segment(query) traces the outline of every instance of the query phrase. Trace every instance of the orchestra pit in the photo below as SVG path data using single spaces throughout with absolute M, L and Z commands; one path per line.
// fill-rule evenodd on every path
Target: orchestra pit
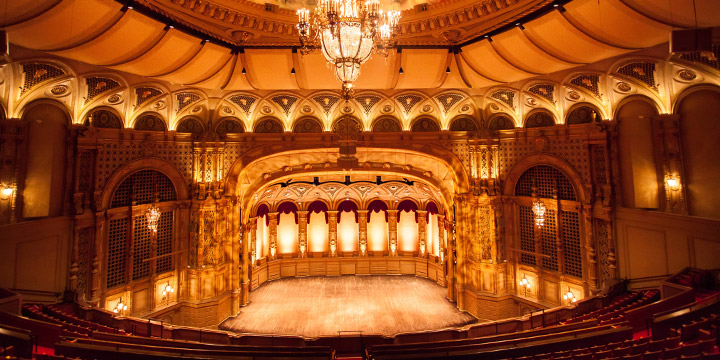
M 720 359 L 720 150 L 720 2 L 713 0 L 0 0 L 0 358 L 61 360 L 240 359 L 346 359 L 691 360 Z

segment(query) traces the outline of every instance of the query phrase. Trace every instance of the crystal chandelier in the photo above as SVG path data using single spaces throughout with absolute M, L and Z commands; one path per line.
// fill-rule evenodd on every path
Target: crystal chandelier
M 342 83 L 343 97 L 346 101 L 352 97 L 352 82 L 358 79 L 361 65 L 368 60 L 373 50 L 387 56 L 387 49 L 390 45 L 395 35 L 400 15 L 399 11 L 383 11 L 380 7 L 379 0 L 370 0 L 363 2 L 359 0 L 320 0 L 313 13 L 305 7 L 297 11 L 299 21 L 296 25 L 303 48 L 301 52 L 306 53 L 315 47 L 320 47 L 327 61 L 334 66 L 336 76 Z
M 146 213 L 147 225 L 149 230 L 153 231 L 153 233 L 157 233 L 158 219 L 159 221 L 160 215 L 160 209 L 153 204 L 148 209 Z

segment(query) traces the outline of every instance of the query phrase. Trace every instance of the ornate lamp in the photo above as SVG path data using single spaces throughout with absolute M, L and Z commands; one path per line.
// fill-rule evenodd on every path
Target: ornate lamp
M 567 294 L 566 292 L 563 296 L 563 299 L 567 301 L 569 303 L 574 303 L 578 300 L 568 286 Z
M 113 310 L 114 313 L 121 313 L 126 310 L 127 310 L 127 305 L 123 303 L 123 302 L 122 298 L 120 298 L 116 306 Z
M 523 277 L 520 281 L 520 286 L 524 288 L 525 297 L 527 297 L 527 291 L 531 286 L 531 285 L 530 281 L 526 278 L 524 274 L 523 273 Z
M 536 198 L 533 202 L 532 206 L 532 210 L 535 217 L 535 225 L 541 228 L 544 224 L 544 215 L 546 211 L 546 208 L 543 202 L 538 198 Z
M 157 229 L 158 223 L 160 216 L 160 209 L 153 204 L 148 208 L 148 209 L 146 213 L 147 225 L 149 230 L 153 231 L 153 233 L 157 234 Z
M 314 47 L 320 47 L 326 59 L 334 68 L 336 76 L 342 83 L 342 95 L 345 100 L 349 100 L 353 95 L 352 82 L 358 79 L 361 65 L 368 60 L 373 50 L 387 56 L 387 49 L 394 38 L 400 16 L 400 11 L 383 11 L 380 7 L 379 0 L 370 0 L 363 2 L 359 0 L 320 0 L 313 13 L 305 8 L 297 10 L 298 20 L 297 29 L 303 46 L 302 53 L 307 53 Z
M 168 294 L 174 293 L 174 289 L 168 282 L 164 288 L 162 292 L 162 295 L 165 296 L 170 295 Z

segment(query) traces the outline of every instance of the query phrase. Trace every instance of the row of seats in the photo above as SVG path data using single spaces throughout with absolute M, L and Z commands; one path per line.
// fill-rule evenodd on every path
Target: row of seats
M 567 322 L 584 321 L 590 319 L 598 319 L 603 324 L 617 323 L 622 322 L 627 311 L 640 307 L 659 300 L 661 293 L 657 290 L 653 289 L 651 290 L 637 291 L 621 295 L 615 299 L 608 305 L 593 311 L 568 320 Z

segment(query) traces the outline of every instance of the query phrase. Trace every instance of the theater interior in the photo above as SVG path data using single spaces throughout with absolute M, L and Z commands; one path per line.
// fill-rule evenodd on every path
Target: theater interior
M 0 357 L 11 359 L 454 359 L 591 360 L 720 359 L 720 55 L 720 2 L 713 0 L 0 0 Z

